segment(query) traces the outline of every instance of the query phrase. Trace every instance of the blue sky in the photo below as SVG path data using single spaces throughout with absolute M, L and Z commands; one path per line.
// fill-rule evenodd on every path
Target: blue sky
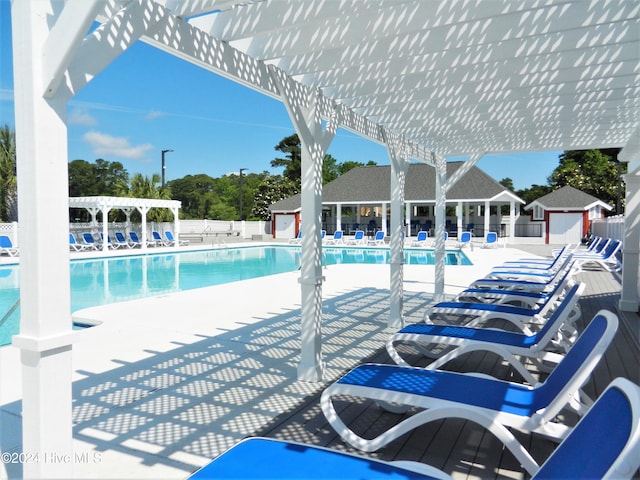
M 161 149 L 173 149 L 166 156 L 166 179 L 170 180 L 190 174 L 205 173 L 215 178 L 247 167 L 247 173 L 259 173 L 266 170 L 281 174 L 283 169 L 272 169 L 269 162 L 280 154 L 273 149 L 280 140 L 295 132 L 285 109 L 280 102 L 138 42 L 84 88 L 68 104 L 68 140 L 69 160 L 82 159 L 92 162 L 98 158 L 121 162 L 130 174 L 139 173 L 149 175 L 161 172 Z M 534 184 L 546 185 L 546 180 L 558 163 L 559 152 L 489 155 L 479 161 L 478 166 L 498 181 L 506 176 L 512 178 L 516 189 L 526 188 Z M 13 82 L 11 47 L 10 1 L 0 0 L 0 124 L 14 126 Z M 371 160 L 382 166 L 390 163 L 385 147 L 340 129 L 327 151 L 339 162 L 356 161 L 365 163 Z

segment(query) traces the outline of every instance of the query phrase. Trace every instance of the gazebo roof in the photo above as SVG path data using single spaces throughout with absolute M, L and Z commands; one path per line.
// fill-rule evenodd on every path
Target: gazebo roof
M 390 203 L 390 166 L 363 166 L 351 170 L 324 186 L 322 197 L 323 204 L 346 204 Z M 486 201 L 501 202 L 513 201 L 523 203 L 525 202 L 480 169 L 474 166 L 448 191 L 447 200 L 451 202 L 460 201 L 482 203 Z M 405 192 L 405 201 L 413 203 L 434 203 L 436 196 L 436 185 L 435 168 L 428 164 L 410 164 L 406 177 Z M 295 211 L 300 209 L 300 195 L 295 195 L 272 204 L 270 208 L 271 212 Z M 447 162 L 447 178 L 451 177 L 465 162 Z
M 97 208 L 102 209 L 106 207 L 120 209 L 145 208 L 163 208 L 176 209 L 181 207 L 181 201 L 175 200 L 154 199 L 140 198 L 117 197 L 111 196 L 88 196 L 84 197 L 69 197 L 69 208 Z

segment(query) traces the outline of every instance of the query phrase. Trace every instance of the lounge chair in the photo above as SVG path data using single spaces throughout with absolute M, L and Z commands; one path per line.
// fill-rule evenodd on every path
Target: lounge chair
M 625 378 L 615 378 L 566 437 L 540 466 L 524 448 L 520 447 L 523 467 L 533 480 L 546 478 L 569 479 L 632 479 L 640 465 L 640 388 Z M 250 478 L 256 480 L 274 479 L 289 480 L 304 478 L 310 480 L 331 478 L 351 480 L 375 477 L 380 480 L 433 479 L 451 478 L 443 472 L 425 464 L 412 461 L 397 461 L 390 463 L 315 446 L 279 440 L 253 437 L 242 441 L 194 473 L 190 478 L 194 480 L 229 478 Z
M 422 230 L 420 231 L 419 231 L 416 237 L 412 242 L 411 240 L 410 246 L 421 247 L 425 246 L 428 239 L 428 233 L 426 230 Z
M 110 235 L 107 235 L 107 244 L 108 248 L 113 249 L 117 249 L 122 245 L 112 242 Z M 104 242 L 104 234 L 102 233 L 100 233 L 100 237 L 103 244 Z
M 488 232 L 485 236 L 484 243 L 483 241 L 482 247 L 485 248 L 496 248 L 498 245 L 498 236 L 496 232 Z
M 525 467 L 536 465 L 508 428 L 544 435 L 558 441 L 569 433 L 571 427 L 554 421 L 562 410 L 568 407 L 581 415 L 586 414 L 588 399 L 582 402 L 580 388 L 589 377 L 613 338 L 617 327 L 617 318 L 614 314 L 600 312 L 592 320 L 571 348 L 544 381 L 533 386 L 509 382 L 478 375 L 393 365 L 366 364 L 356 367 L 326 389 L 321 396 L 321 408 L 327 420 L 342 439 L 356 448 L 368 452 L 378 450 L 404 434 L 427 423 L 448 418 L 458 418 L 473 421 L 493 433 L 515 456 Z M 364 398 L 382 404 L 386 409 L 400 413 L 412 408 L 421 410 L 402 420 L 375 438 L 365 439 L 349 428 L 340 417 L 334 405 L 334 398 L 343 396 Z
M 69 247 L 71 251 L 85 251 L 92 248 L 91 246 L 84 244 L 78 243 L 73 233 L 69 233 Z
M 131 240 L 131 241 L 134 245 L 135 246 L 142 246 L 142 242 L 139 238 L 136 232 L 132 231 L 128 233 Z M 156 242 L 152 240 L 147 239 L 146 244 L 148 246 L 156 246 Z
M 521 307 L 511 305 L 491 303 L 447 302 L 440 302 L 428 308 L 425 317 L 428 323 L 433 323 L 433 320 L 440 316 L 453 316 L 464 321 L 465 326 L 474 327 L 480 326 L 493 319 L 505 320 L 511 323 L 524 333 L 531 334 L 530 325 L 535 324 L 540 325 L 544 324 L 549 314 L 556 309 L 560 302 L 567 299 L 566 291 L 571 284 L 570 274 L 566 273 L 562 280 L 554 288 L 549 296 L 538 303 Z M 576 305 L 575 310 L 569 318 L 572 322 L 578 319 L 580 315 L 580 308 Z
M 613 272 L 621 271 L 622 265 L 618 258 L 618 253 L 622 246 L 622 242 L 618 240 L 612 240 L 601 253 L 575 253 L 573 256 L 576 261 L 583 267 L 590 264 L 595 264 L 608 271 Z
M 360 230 L 356 230 L 352 238 L 347 239 L 347 244 L 350 245 L 363 245 L 365 242 L 365 238 L 364 231 Z
M 432 369 L 438 368 L 455 358 L 472 351 L 490 351 L 500 356 L 507 361 L 529 382 L 533 380 L 523 364 L 513 356 L 518 355 L 533 359 L 539 368 L 544 371 L 547 367 L 540 362 L 550 362 L 557 364 L 563 356 L 546 350 L 550 348 L 566 352 L 575 340 L 575 328 L 570 318 L 586 285 L 580 283 L 570 287 L 563 300 L 545 322 L 541 329 L 535 333 L 526 334 L 489 329 L 450 325 L 432 325 L 421 323 L 407 325 L 389 337 L 386 344 L 387 352 L 397 365 L 410 366 L 400 354 L 396 347 L 398 343 L 414 345 L 425 356 L 437 359 L 425 368 Z M 426 347 L 430 345 L 434 346 L 443 345 L 453 348 L 443 354 Z
M 493 278 L 487 277 L 476 280 L 470 284 L 470 288 L 475 288 L 519 290 L 533 292 L 546 292 L 552 289 L 566 271 L 566 269 L 570 269 L 573 275 L 580 270 L 574 263 L 571 258 L 566 258 L 562 267 L 552 275 L 536 276 L 530 276 L 512 278 L 506 274 L 502 275 L 500 274 L 492 275 Z
M 457 242 L 456 245 L 457 248 L 463 248 L 471 244 L 472 235 L 470 231 L 465 231 L 461 233 L 460 237 Z
M 376 232 L 375 236 L 372 240 L 368 240 L 367 244 L 370 245 L 380 246 L 385 245 L 385 232 L 381 230 L 380 230 Z
M 133 248 L 137 245 L 134 243 L 126 240 L 126 239 L 123 233 L 121 232 L 115 232 L 114 235 L 116 239 L 115 244 L 121 246 L 125 248 Z
M 85 245 L 89 246 L 90 249 L 99 250 L 100 250 L 101 246 L 102 245 L 95 241 L 94 235 L 89 232 L 85 232 L 82 234 L 83 240 Z
M 168 246 L 168 243 L 164 240 L 158 231 L 152 231 L 152 240 L 155 242 L 156 246 Z
M 343 242 L 343 231 L 341 230 L 336 230 L 334 233 L 332 238 L 328 238 L 325 240 L 325 244 L 328 245 L 335 245 L 342 244 Z
M 504 279 L 512 280 L 516 279 L 520 279 L 543 282 L 556 276 L 559 272 L 563 271 L 570 264 L 575 266 L 575 262 L 572 253 L 560 259 L 549 269 L 531 267 L 527 268 L 523 267 L 495 267 L 487 274 L 485 278 Z
M 493 304 L 507 304 L 521 307 L 536 308 L 542 304 L 547 302 L 549 298 L 555 294 L 559 288 L 563 288 L 562 283 L 570 279 L 574 276 L 575 270 L 568 268 L 560 272 L 548 289 L 540 291 L 532 291 L 502 288 L 491 289 L 489 288 L 468 288 L 459 293 L 450 301 L 457 302 L 482 303 Z
M 171 231 L 165 231 L 164 233 L 167 240 L 167 245 L 171 246 L 175 246 L 176 242 L 176 241 Z M 189 245 L 189 240 L 178 240 L 178 245 L 181 246 L 185 246 Z
M 570 246 L 566 246 L 561 249 L 551 258 L 523 258 L 516 260 L 507 261 L 498 266 L 492 268 L 493 270 L 500 269 L 512 269 L 517 268 L 537 270 L 546 270 L 548 271 L 556 269 L 568 256 L 573 255 L 573 250 L 568 247 Z
M 288 243 L 291 244 L 301 244 L 302 238 L 302 231 L 299 231 L 296 237 L 292 238 L 289 239 Z
M 241 441 L 190 476 L 190 480 L 234 479 L 273 480 L 326 480 L 330 479 L 351 480 L 373 479 L 378 480 L 451 480 L 450 476 L 435 468 L 425 464 L 416 462 L 387 462 L 321 447 L 270 438 L 251 437 Z
M 14 247 L 11 240 L 8 236 L 4 235 L 0 235 L 0 255 L 5 253 L 9 256 L 14 257 L 19 254 L 19 247 Z

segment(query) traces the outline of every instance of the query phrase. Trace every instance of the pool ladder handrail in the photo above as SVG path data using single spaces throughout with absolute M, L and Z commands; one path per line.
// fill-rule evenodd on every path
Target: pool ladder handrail
M 14 303 L 0 320 L 0 326 L 1 328 L 4 324 L 13 313 L 18 307 L 20 303 L 20 297 L 18 297 L 18 298 L 15 303 Z

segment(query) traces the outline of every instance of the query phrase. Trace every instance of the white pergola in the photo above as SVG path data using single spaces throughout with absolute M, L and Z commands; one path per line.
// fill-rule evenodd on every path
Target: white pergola
M 121 197 L 103 196 L 88 196 L 86 197 L 69 197 L 69 208 L 84 208 L 90 213 L 94 223 L 98 212 L 102 213 L 102 238 L 108 238 L 108 214 L 111 210 L 115 209 L 123 211 L 126 216 L 126 223 L 130 224 L 130 215 L 135 210 L 139 211 L 141 215 L 141 249 L 147 249 L 147 235 L 146 218 L 148 211 L 152 208 L 165 208 L 171 210 L 174 220 L 174 224 L 173 233 L 178 240 L 180 232 L 179 211 L 182 202 L 176 200 L 154 199 Z M 102 250 L 108 251 L 108 242 L 102 242 Z M 173 246 L 177 248 L 180 246 L 177 240 Z
M 446 191 L 466 169 L 460 168 L 452 178 L 446 178 L 445 156 L 467 156 L 469 168 L 487 153 L 624 147 L 619 159 L 628 163 L 622 309 L 637 311 L 640 238 L 640 80 L 639 0 L 373 0 L 365 2 L 330 0 L 38 0 L 12 0 L 21 262 L 22 329 L 13 342 L 21 351 L 23 383 L 23 451 L 71 453 L 71 335 L 67 230 L 67 101 L 135 42 L 139 40 L 282 101 L 302 142 L 302 209 L 305 222 L 301 267 L 302 352 L 298 378 L 312 381 L 322 379 L 321 334 L 321 164 L 337 128 L 344 128 L 387 146 L 391 165 L 391 325 L 402 325 L 402 230 L 404 185 L 409 160 L 431 163 L 437 168 L 436 239 L 443 239 Z M 25 478 L 69 477 L 71 464 L 25 464 Z M 436 296 L 444 287 L 443 242 L 437 244 Z M 102 26 L 90 29 L 96 19 Z

